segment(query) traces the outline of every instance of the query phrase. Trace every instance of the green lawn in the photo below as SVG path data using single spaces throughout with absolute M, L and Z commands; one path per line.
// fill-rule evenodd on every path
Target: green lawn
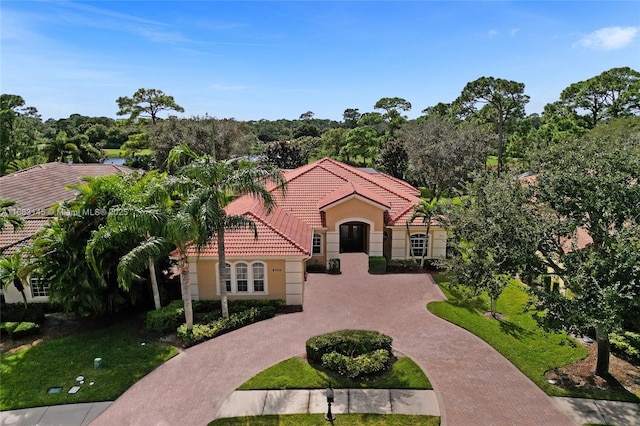
M 120 149 L 105 149 L 107 148 L 103 149 L 103 150 L 108 158 L 121 158 L 121 154 L 124 152 Z M 153 152 L 149 149 L 145 149 L 138 152 L 137 155 L 151 155 Z
M 369 414 L 336 414 L 336 420 L 332 423 L 337 426 L 358 426 L 362 425 L 373 426 L 436 426 L 440 424 L 440 418 L 433 416 L 393 415 Z M 210 423 L 211 426 L 321 426 L 330 424 L 324 419 L 323 414 L 296 414 L 294 415 L 272 415 L 218 419 Z
M 281 362 L 263 371 L 240 386 L 239 390 L 290 389 L 323 389 L 327 387 L 329 380 L 334 388 L 380 388 L 417 389 L 432 389 L 429 380 L 419 367 L 408 357 L 403 357 L 397 360 L 389 371 L 380 376 L 364 381 L 357 381 L 337 376 L 329 376 L 324 372 L 315 369 L 304 360 L 294 357 Z
M 135 329 L 126 325 L 120 325 L 101 330 L 45 341 L 10 355 L 0 354 L 0 410 L 4 410 L 61 404 L 113 400 L 120 395 L 142 377 L 178 353 L 176 348 L 156 342 L 147 342 L 139 338 Z M 47 390 L 55 386 L 63 386 L 62 393 L 48 395 Z M 97 356 L 102 358 L 103 369 L 94 370 L 94 360 Z M 68 394 L 67 391 L 76 384 L 82 387 L 76 394 Z M 86 382 L 82 385 L 75 382 L 77 376 L 84 376 Z
M 514 280 L 506 287 L 497 304 L 497 310 L 506 317 L 501 321 L 487 318 L 483 315 L 487 308 L 487 301 L 484 297 L 465 301 L 462 296 L 448 287 L 445 274 L 434 277 L 449 300 L 444 302 L 430 302 L 427 307 L 430 312 L 457 325 L 468 330 L 484 340 L 497 350 L 547 393 L 552 396 L 568 396 L 603 399 L 638 401 L 636 397 L 628 392 L 613 393 L 571 392 L 550 384 L 544 378 L 544 373 L 548 370 L 573 363 L 587 356 L 587 350 L 565 334 L 547 333 L 542 330 L 532 316 L 533 311 L 526 307 L 529 297 L 523 285 Z

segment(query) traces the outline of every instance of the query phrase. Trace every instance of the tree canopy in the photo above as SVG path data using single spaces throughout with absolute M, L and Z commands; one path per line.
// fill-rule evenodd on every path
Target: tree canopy
M 171 111 L 184 112 L 184 108 L 177 104 L 172 96 L 166 95 L 163 91 L 156 89 L 150 89 L 140 88 L 134 93 L 132 97 L 119 97 L 116 101 L 119 108 L 117 115 L 129 115 L 129 120 L 134 120 L 140 117 L 146 117 L 151 118 L 152 123 L 156 125 L 158 118 L 158 114 L 163 111 Z

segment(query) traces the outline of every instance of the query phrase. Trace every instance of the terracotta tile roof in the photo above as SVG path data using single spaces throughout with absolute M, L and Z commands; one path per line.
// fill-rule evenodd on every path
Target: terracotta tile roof
M 414 205 L 419 202 L 419 191 L 410 185 L 383 173 L 358 169 L 328 158 L 325 158 L 296 169 L 283 172 L 287 185 L 285 196 L 274 184 L 267 187 L 277 201 L 277 208 L 268 215 L 254 198 L 245 196 L 235 200 L 226 207 L 227 214 L 248 215 L 256 224 L 259 238 L 255 241 L 253 232 L 249 230 L 229 231 L 225 233 L 225 252 L 227 256 L 235 257 L 250 256 L 309 256 L 311 249 L 313 228 L 325 227 L 323 208 L 348 196 L 356 194 L 375 202 L 387 209 L 384 214 L 385 222 L 389 225 L 404 225 L 402 221 L 411 216 Z M 217 243 L 213 241 L 201 251 L 200 256 L 217 256 Z M 196 256 L 195 249 L 190 249 L 190 256 Z
M 7 225 L 0 233 L 0 252 L 2 255 L 11 254 L 24 247 L 28 244 L 34 234 L 41 230 L 49 222 L 50 218 L 44 217 L 31 217 L 25 219 L 25 225 L 23 229 L 14 232 L 12 225 Z
M 226 209 L 228 214 L 249 216 L 256 225 L 258 236 L 257 240 L 253 231 L 248 229 L 244 230 L 229 231 L 225 232 L 225 254 L 230 257 L 253 256 L 306 256 L 310 254 L 312 234 L 312 228 L 284 209 L 277 207 L 269 214 L 262 208 L 259 202 L 250 196 L 244 196 L 230 204 Z M 200 256 L 212 256 L 217 257 L 217 242 L 215 238 L 200 252 Z M 187 253 L 191 256 L 197 256 L 197 251 L 192 246 Z
M 348 183 L 323 197 L 318 203 L 318 207 L 321 211 L 326 207 L 336 202 L 346 198 L 352 195 L 358 195 L 376 203 L 388 209 L 390 207 L 384 199 L 374 192 L 362 186 L 352 182 L 348 182 Z
M 97 177 L 116 174 L 120 172 L 129 173 L 134 170 L 124 166 L 105 164 L 70 164 L 58 162 L 54 162 L 39 165 L 0 177 L 0 198 L 16 202 L 15 213 L 24 216 L 46 216 L 51 214 L 50 207 L 59 202 L 75 198 L 76 192 L 65 188 L 66 186 L 80 182 L 83 176 Z

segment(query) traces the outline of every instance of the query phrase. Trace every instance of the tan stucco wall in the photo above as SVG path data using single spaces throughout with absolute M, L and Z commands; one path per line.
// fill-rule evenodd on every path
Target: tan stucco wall
M 240 294 L 229 294 L 229 300 L 242 299 L 286 299 L 286 273 L 284 260 L 276 259 L 263 260 L 255 259 L 229 259 L 227 263 L 245 262 L 249 264 L 256 261 L 260 261 L 266 264 L 266 270 L 268 294 L 254 293 Z M 216 300 L 220 298 L 216 291 L 217 275 L 217 259 L 200 259 L 197 266 L 198 274 L 198 282 L 199 298 L 202 300 Z
M 6 303 L 24 303 L 21 293 L 17 290 L 13 284 L 9 284 L 3 291 Z M 24 290 L 28 303 L 46 303 L 50 300 L 48 296 L 31 297 L 31 289 L 29 285 L 24 285 Z
M 410 259 L 411 257 L 408 250 L 409 244 L 409 236 L 407 233 L 406 228 L 398 227 L 394 227 L 391 234 L 392 242 L 391 257 L 394 259 Z M 446 231 L 439 227 L 431 226 L 429 233 L 429 237 L 428 258 L 442 258 L 446 257 Z M 409 227 L 410 234 L 420 233 L 424 234 L 426 230 L 424 226 L 418 227 Z
M 334 231 L 337 223 L 349 218 L 358 218 L 365 219 L 374 223 L 374 229 L 370 231 L 382 231 L 384 224 L 384 211 L 382 207 L 378 207 L 357 198 L 353 198 L 329 207 L 325 211 L 326 223 L 326 227 L 330 230 Z

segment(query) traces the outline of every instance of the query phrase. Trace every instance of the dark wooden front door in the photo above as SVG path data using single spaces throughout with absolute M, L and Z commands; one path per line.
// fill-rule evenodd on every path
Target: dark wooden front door
M 365 225 L 360 223 L 348 223 L 340 225 L 340 252 L 348 253 L 351 252 L 364 252 L 364 239 Z

